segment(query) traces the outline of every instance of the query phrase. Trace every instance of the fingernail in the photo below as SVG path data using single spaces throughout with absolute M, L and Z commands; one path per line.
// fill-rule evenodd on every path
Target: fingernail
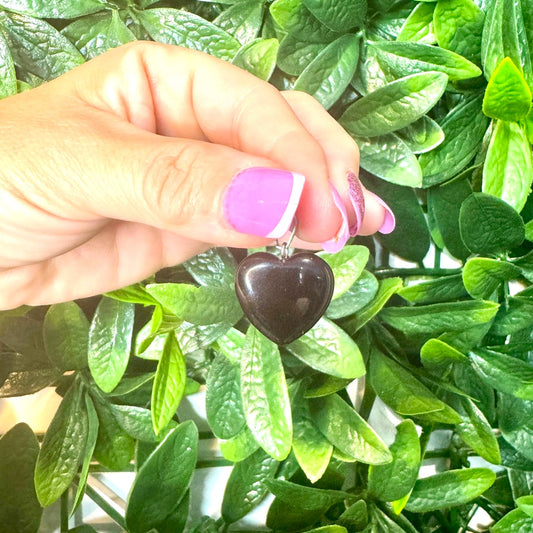
M 384 219 L 382 225 L 378 231 L 380 233 L 384 234 L 388 234 L 392 232 L 395 228 L 396 222 L 394 213 L 391 209 L 380 197 L 373 193 L 371 193 L 379 204 L 385 209 L 385 214 Z
M 342 249 L 350 237 L 349 225 L 347 212 L 343 202 L 339 194 L 333 185 L 330 183 L 332 193 L 334 202 L 341 215 L 342 221 L 340 229 L 333 238 L 321 244 L 324 250 L 329 253 L 336 253 Z
M 258 167 L 252 167 L 244 170 L 235 175 L 225 194 L 223 202 L 224 215 L 227 221 L 236 231 L 247 234 L 271 238 L 280 238 L 289 230 L 297 208 L 303 190 L 305 179 L 303 175 L 288 171 L 278 169 Z
M 363 189 L 360 181 L 352 170 L 347 173 L 347 179 L 349 186 L 349 195 L 355 215 L 355 220 L 353 224 L 350 224 L 349 229 L 350 236 L 353 237 L 357 235 L 361 226 L 365 212 L 365 203 Z

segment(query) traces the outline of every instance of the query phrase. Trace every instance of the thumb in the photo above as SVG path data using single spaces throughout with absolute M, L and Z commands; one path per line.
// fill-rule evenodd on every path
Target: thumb
M 282 169 L 270 160 L 243 153 L 230 147 L 197 140 L 167 138 L 142 132 L 133 142 L 122 137 L 119 146 L 113 146 L 112 154 L 120 154 L 121 162 L 115 161 L 107 171 L 111 178 L 107 183 L 101 183 L 101 190 L 92 190 L 89 198 L 96 214 L 106 217 L 144 223 L 162 229 L 171 231 L 191 239 L 223 246 L 250 247 L 264 244 L 270 240 L 282 237 L 289 229 L 298 208 L 306 182 L 301 174 Z M 327 217 L 328 213 L 324 212 L 320 216 Z

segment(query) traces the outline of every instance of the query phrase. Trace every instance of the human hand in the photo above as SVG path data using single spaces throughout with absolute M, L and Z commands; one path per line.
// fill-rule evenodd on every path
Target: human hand
M 365 234 L 392 229 L 393 216 L 374 195 L 362 190 L 355 175 L 359 156 L 356 144 L 315 100 L 302 93 L 281 93 L 272 86 L 231 65 L 204 54 L 174 46 L 137 42 L 111 51 L 38 88 L 1 101 L 0 194 L 2 209 L 0 213 L 0 308 L 53 303 L 98 294 L 142 280 L 163 267 L 178 264 L 212 246 L 252 247 L 264 245 L 287 230 L 297 206 L 299 243 L 324 243 L 328 249 L 341 248 L 350 230 Z M 306 176 L 299 203 L 296 189 L 299 182 L 293 172 Z M 257 180 L 268 183 L 266 198 L 257 197 L 262 188 Z M 273 175 L 264 169 L 291 170 Z M 340 194 L 335 200 L 330 183 Z M 277 182 L 278 191 L 273 195 L 272 183 Z M 292 187 L 294 201 L 287 205 Z

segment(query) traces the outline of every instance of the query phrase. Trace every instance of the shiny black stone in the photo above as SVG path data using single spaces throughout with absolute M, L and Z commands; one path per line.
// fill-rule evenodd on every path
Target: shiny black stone
M 328 264 L 313 253 L 297 253 L 283 260 L 270 253 L 258 252 L 247 257 L 239 264 L 235 281 L 236 293 L 244 313 L 253 325 L 267 337 L 276 343 L 281 345 L 290 343 L 308 331 L 322 316 L 330 303 L 334 287 L 334 276 Z

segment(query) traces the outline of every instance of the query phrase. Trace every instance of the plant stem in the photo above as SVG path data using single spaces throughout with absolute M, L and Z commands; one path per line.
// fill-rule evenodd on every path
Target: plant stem
M 432 426 L 426 426 L 422 428 L 422 433 L 420 437 L 421 458 L 423 459 L 425 458 L 426 450 L 432 431 Z
M 69 529 L 68 506 L 69 506 L 68 497 L 68 492 L 66 491 L 61 495 L 60 504 L 60 533 L 67 533 Z
M 440 268 L 441 258 L 441 250 L 437 247 L 435 247 L 434 256 L 434 268 L 438 269 Z
M 394 277 L 397 276 L 403 277 L 416 276 L 444 276 L 460 274 L 463 271 L 459 268 L 448 269 L 442 268 L 381 268 L 374 271 L 375 275 L 380 278 Z
M 359 411 L 360 416 L 366 420 L 368 419 L 376 398 L 376 393 L 367 380 L 365 384 L 365 391 L 361 405 Z
M 126 530 L 126 525 L 124 517 L 115 509 L 96 491 L 88 484 L 86 487 L 86 495 L 92 499 L 102 510 L 120 526 Z

